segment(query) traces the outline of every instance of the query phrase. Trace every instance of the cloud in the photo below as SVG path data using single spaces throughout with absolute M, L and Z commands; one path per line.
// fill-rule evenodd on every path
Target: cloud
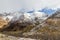
M 21 0 L 0 0 L 0 12 L 6 12 L 4 11 L 8 12 L 20 10 L 21 6 Z
M 37 10 L 40 9 L 47 7 L 54 9 L 59 8 L 60 8 L 60 0 L 25 0 L 24 4 L 27 11 L 32 9 L 32 8 Z
M 6 12 L 4 11 L 8 12 L 12 12 L 20 10 L 22 8 L 26 9 L 26 11 L 28 11 L 32 9 L 32 8 L 36 10 L 46 7 L 53 8 L 53 9 L 60 8 L 60 0 L 0 0 L 0 12 Z

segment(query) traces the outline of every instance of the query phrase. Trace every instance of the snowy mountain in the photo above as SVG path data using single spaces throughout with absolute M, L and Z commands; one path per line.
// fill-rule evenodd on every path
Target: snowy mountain
M 5 21 L 8 17 L 9 21 L 14 22 L 20 20 L 18 21 L 30 22 L 35 22 L 36 20 L 34 19 L 38 18 L 36 19 L 40 21 L 41 20 L 42 20 L 46 19 L 48 15 L 42 12 L 34 12 L 30 13 L 26 12 L 21 12 L 17 11 L 19 12 L 8 13 L 4 13 L 2 14 Z
M 54 13 L 57 9 L 55 10 L 51 8 L 42 8 L 41 10 L 37 10 L 37 11 L 33 9 L 25 12 L 25 10 L 24 9 L 16 12 L 12 12 L 6 13 L 8 12 L 0 13 L 0 16 L 4 16 L 4 19 L 8 18 L 10 22 L 11 21 L 21 20 L 26 21 L 35 21 L 36 17 L 38 21 L 39 20 L 40 21 L 41 20 L 45 20 L 48 16 L 49 15 Z
M 33 13 L 35 17 L 39 18 L 46 17 L 48 15 L 42 12 L 35 12 Z
M 55 12 L 57 9 L 49 8 L 41 8 L 43 9 L 37 11 L 42 12 L 49 14 L 47 15 L 49 15 Z
M 4 21 L 8 21 L 7 24 L 9 26 L 11 26 L 12 23 L 13 27 L 16 25 L 19 26 L 20 24 L 20 22 L 22 26 L 20 27 L 30 25 L 34 25 L 41 22 L 46 19 L 47 16 L 48 15 L 42 12 L 35 12 L 31 13 L 23 12 L 15 12 L 11 13 L 5 13 L 5 16 L 3 12 L 1 15 L 3 16 L 0 16 L 1 17 L 2 17 Z M 19 25 L 17 25 L 18 23 Z M 3 24 L 3 26 L 4 26 L 4 25 Z M 7 26 L 6 25 L 6 27 L 7 27 Z
M 38 18 L 36 19 L 40 21 L 41 20 L 42 20 L 46 19 L 48 15 L 42 12 L 36 12 L 30 13 L 24 12 L 26 13 L 21 13 L 17 12 L 17 15 L 14 16 L 11 21 L 18 21 L 16 20 L 27 22 L 35 22 L 36 20 L 34 19 Z

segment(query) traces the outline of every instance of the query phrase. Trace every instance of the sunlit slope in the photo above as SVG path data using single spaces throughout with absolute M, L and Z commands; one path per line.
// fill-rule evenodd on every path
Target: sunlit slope
M 8 19 L 4 20 L 3 17 L 0 17 L 0 29 L 2 29 L 6 28 L 6 27 L 8 24 Z

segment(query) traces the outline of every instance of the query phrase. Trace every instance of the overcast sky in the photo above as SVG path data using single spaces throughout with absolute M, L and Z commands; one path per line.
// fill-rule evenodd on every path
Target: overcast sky
M 5 12 L 17 11 L 21 8 L 21 0 L 0 0 L 0 12 L 4 12 L 7 11 Z
M 38 10 L 45 7 L 54 8 L 60 8 L 60 0 L 0 0 L 0 12 L 6 12 L 4 11 L 9 12 L 19 11 L 21 8 L 25 8 L 28 12 L 28 10 L 34 9 Z

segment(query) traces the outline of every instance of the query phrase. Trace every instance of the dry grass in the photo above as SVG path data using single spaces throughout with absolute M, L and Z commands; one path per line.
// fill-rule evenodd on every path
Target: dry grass
M 35 26 L 32 25 L 28 25 L 27 27 L 23 29 L 23 32 L 28 32 Z
M 40 34 L 36 34 L 29 36 L 28 34 L 28 37 L 35 38 L 33 37 L 38 38 L 40 38 L 42 40 L 60 40 L 60 20 L 56 19 L 58 20 L 51 19 L 48 19 L 44 25 L 43 23 L 44 26 L 39 28 L 37 31 L 37 33 L 38 33 Z M 22 33 L 22 34 L 26 32 L 26 33 L 30 31 L 34 26 L 32 25 L 27 25 L 27 26 L 22 29 L 23 30 L 17 30 L 20 28 L 18 27 L 16 31 L 12 31 L 8 32 L 7 30 L 7 34 L 11 34 L 16 36 L 20 36 L 20 33 Z M 48 25 L 45 25 L 46 24 Z M 5 33 L 6 33 L 6 32 L 5 31 Z
M 57 21 L 50 19 L 46 21 L 48 22 L 46 24 L 48 25 L 46 25 L 43 27 L 42 27 L 36 31 L 39 33 L 41 39 L 42 38 L 44 40 L 60 40 L 60 20 L 57 19 Z
M 59 26 L 60 26 L 60 19 L 48 19 L 46 22 L 48 25 Z

